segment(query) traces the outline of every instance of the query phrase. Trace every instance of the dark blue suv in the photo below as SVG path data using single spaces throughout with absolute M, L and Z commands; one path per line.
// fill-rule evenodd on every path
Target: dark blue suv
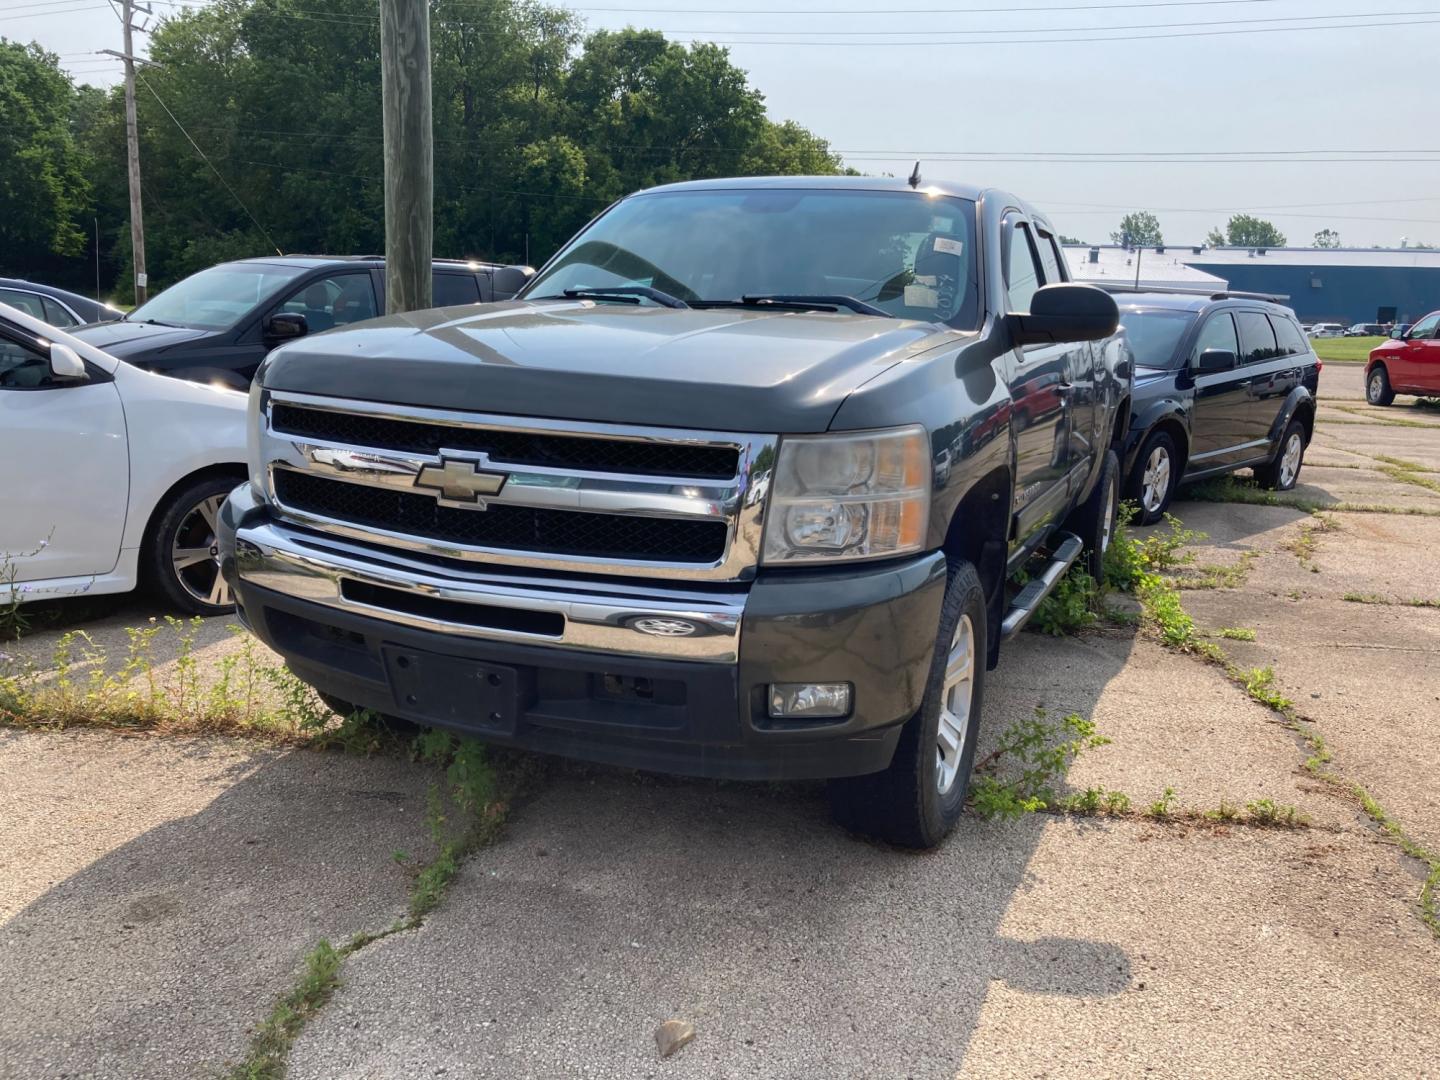
M 269 350 L 286 341 L 383 315 L 386 291 L 383 257 L 278 256 L 240 260 L 210 267 L 172 285 L 118 321 L 75 329 L 77 337 L 139 367 L 196 381 L 245 389 Z M 530 268 L 454 260 L 435 260 L 432 279 L 434 307 L 445 307 L 509 299 L 529 279 Z
M 1239 293 L 1202 294 L 1119 290 L 1117 296 L 1124 341 L 1135 363 L 1131 422 L 1123 446 L 1124 496 L 1138 504 L 1137 524 L 1151 524 L 1164 514 L 1179 483 L 1250 467 L 1261 485 L 1282 491 L 1294 487 L 1313 431 L 1320 364 L 1292 311 L 1272 297 Z

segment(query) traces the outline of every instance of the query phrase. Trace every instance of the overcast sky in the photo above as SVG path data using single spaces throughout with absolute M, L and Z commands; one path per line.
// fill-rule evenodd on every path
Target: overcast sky
M 1171 244 L 1198 243 L 1234 211 L 1254 212 L 1275 221 L 1292 244 L 1307 244 L 1322 227 L 1338 230 L 1346 245 L 1399 245 L 1401 238 L 1440 244 L 1440 83 L 1434 59 L 1440 52 L 1440 0 L 1018 0 L 1010 10 L 1003 0 L 890 0 L 780 0 L 678 0 L 662 11 L 653 0 L 578 0 L 573 6 L 593 29 L 634 25 L 661 29 L 674 39 L 723 41 L 767 99 L 772 118 L 797 120 L 824 137 L 861 171 L 907 174 L 918 156 L 924 177 L 1004 186 L 1047 210 L 1065 232 L 1091 242 L 1103 242 L 1127 208 L 1155 211 Z M 120 47 L 119 23 L 109 7 L 94 0 L 0 0 L 0 36 L 41 42 L 81 79 L 106 85 L 119 79 L 119 63 L 94 57 L 94 49 Z

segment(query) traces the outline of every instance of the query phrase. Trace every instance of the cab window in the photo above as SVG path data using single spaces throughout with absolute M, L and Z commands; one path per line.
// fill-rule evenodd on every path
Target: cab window
M 43 321 L 47 321 L 46 314 L 40 297 L 36 294 L 8 289 L 0 289 L 0 303 L 4 303 Z
M 1229 312 L 1220 312 L 1210 317 L 1201 327 L 1191 354 L 1191 366 L 1198 365 L 1199 357 L 1208 350 L 1228 351 L 1236 355 L 1238 361 L 1240 350 L 1234 319 Z
M 439 307 L 477 303 L 481 300 L 478 284 L 474 275 L 470 273 L 461 274 L 434 272 L 432 280 L 433 305 Z
M 1440 312 L 1424 318 L 1413 327 L 1408 336 L 1410 340 L 1429 340 L 1436 337 L 1437 329 L 1440 325 Z
M 1025 314 L 1030 311 L 1032 300 L 1041 283 L 1041 271 L 1037 261 L 1029 227 L 1022 222 L 1016 222 L 1010 231 L 1009 244 L 1006 260 L 1005 275 L 1009 301 L 1009 311 Z
M 305 317 L 309 332 L 318 332 L 376 316 L 376 307 L 373 287 L 368 272 L 333 275 L 313 280 L 295 291 L 282 304 L 278 310 L 285 313 L 301 314 Z
M 57 327 L 64 328 L 78 325 L 78 320 L 63 306 L 56 301 L 48 297 L 41 297 L 46 313 L 46 321 Z
M 1054 238 L 1045 233 L 1037 231 L 1037 245 L 1044 274 L 1044 284 L 1049 285 L 1064 282 L 1060 269 L 1059 256 L 1055 247 Z
M 36 347 L 0 334 L 0 390 L 19 390 L 40 389 L 56 385 L 52 378 L 47 356 Z

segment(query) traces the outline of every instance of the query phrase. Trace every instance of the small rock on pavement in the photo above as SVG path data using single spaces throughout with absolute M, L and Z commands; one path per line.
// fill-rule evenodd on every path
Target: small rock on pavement
M 666 1020 L 656 1031 L 655 1036 L 658 1050 L 661 1058 L 667 1058 L 691 1041 L 695 1036 L 695 1027 L 687 1021 L 676 1019 Z

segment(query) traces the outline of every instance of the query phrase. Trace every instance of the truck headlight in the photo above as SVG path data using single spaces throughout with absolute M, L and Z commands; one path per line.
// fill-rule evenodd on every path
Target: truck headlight
M 914 426 L 877 431 L 782 438 L 769 496 L 762 559 L 769 564 L 882 558 L 923 550 L 928 522 L 931 472 L 928 441 L 924 428 Z

